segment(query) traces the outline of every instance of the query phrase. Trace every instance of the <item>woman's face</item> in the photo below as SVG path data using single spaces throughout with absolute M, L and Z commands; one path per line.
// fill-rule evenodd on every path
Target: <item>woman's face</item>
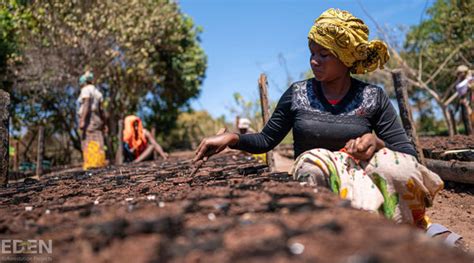
M 340 78 L 348 74 L 349 68 L 346 66 L 336 57 L 327 49 L 311 40 L 309 46 L 310 51 L 311 55 L 310 58 L 310 62 L 311 68 L 316 79 L 323 82 L 332 81 L 336 79 Z

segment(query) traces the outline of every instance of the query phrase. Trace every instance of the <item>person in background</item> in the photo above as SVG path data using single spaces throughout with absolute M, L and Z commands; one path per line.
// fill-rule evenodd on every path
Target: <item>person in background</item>
M 473 91 L 474 87 L 474 78 L 471 71 L 466 65 L 461 65 L 457 67 L 456 73 L 457 77 L 455 86 L 457 95 L 460 99 L 458 105 L 462 107 L 461 111 L 464 116 L 461 118 L 464 119 L 465 117 L 464 123 L 466 132 L 471 135 L 472 131 L 472 120 L 471 120 L 473 116 L 472 111 L 472 105 L 474 93 Z M 464 111 L 467 111 L 464 115 Z
M 456 72 L 456 82 L 455 86 L 458 96 L 462 98 L 467 96 L 471 89 L 474 89 L 474 78 L 471 70 L 465 65 L 461 65 L 457 67 Z
M 238 133 L 243 134 L 249 134 L 256 133 L 256 131 L 250 127 L 251 123 L 251 122 L 249 119 L 245 118 L 238 118 L 237 129 L 238 129 Z M 254 158 L 261 162 L 266 162 L 266 153 L 262 153 L 258 154 L 251 154 Z
M 239 118 L 238 125 L 238 129 L 240 134 L 255 133 L 255 129 L 254 131 L 251 127 L 250 128 L 251 122 L 249 119 L 245 118 Z
M 81 91 L 78 99 L 79 107 L 78 115 L 79 119 L 79 126 L 81 137 L 81 143 L 83 155 L 83 168 L 86 170 L 92 168 L 98 168 L 107 165 L 104 147 L 104 132 L 106 132 L 105 119 L 102 107 L 103 97 L 102 93 L 93 84 L 94 77 L 92 72 L 87 71 L 79 78 L 79 83 L 81 87 Z
M 168 155 L 156 141 L 148 130 L 144 129 L 140 118 L 134 115 L 130 115 L 125 118 L 124 125 L 123 138 L 124 160 L 126 162 L 139 162 L 149 160 L 153 157 L 153 152 L 156 151 L 165 161 L 168 157 Z

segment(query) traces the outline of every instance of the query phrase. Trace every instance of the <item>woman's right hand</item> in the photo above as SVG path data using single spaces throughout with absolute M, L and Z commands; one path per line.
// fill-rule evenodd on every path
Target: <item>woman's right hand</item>
M 224 150 L 228 146 L 234 145 L 238 142 L 239 138 L 238 134 L 232 133 L 224 133 L 224 134 L 208 137 L 202 140 L 195 153 L 195 158 L 194 156 L 193 162 L 200 161 L 198 160 L 205 159 Z

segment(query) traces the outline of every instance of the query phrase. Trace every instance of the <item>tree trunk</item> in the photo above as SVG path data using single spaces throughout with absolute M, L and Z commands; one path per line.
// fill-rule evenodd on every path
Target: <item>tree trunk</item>
M 114 155 L 114 148 L 113 140 L 112 136 L 110 132 L 107 135 L 104 131 L 104 142 L 106 146 L 106 156 L 107 160 L 110 160 L 111 164 L 115 158 Z
M 29 152 L 30 154 L 30 150 L 31 146 L 32 146 L 37 134 L 37 132 L 34 132 L 29 141 L 25 144 L 22 142 L 23 146 L 24 144 L 23 158 L 26 161 L 31 161 L 31 160 L 28 155 Z M 30 128 L 27 129 L 30 130 Z
M 10 94 L 0 89 L 0 186 L 5 186 L 8 182 L 9 153 L 9 122 L 10 114 L 9 110 L 10 106 Z
M 472 129 L 472 125 L 469 112 L 469 105 L 466 103 L 468 102 L 461 101 L 460 105 L 461 109 L 461 116 L 465 129 L 466 136 L 467 135 L 472 135 L 473 133 Z
M 111 143 L 111 151 L 116 153 L 115 158 L 116 163 L 117 161 L 117 154 L 122 148 L 122 139 L 121 135 L 120 121 L 124 122 L 123 121 L 124 114 L 128 113 L 122 110 L 118 102 L 117 89 L 121 83 L 119 78 L 119 74 L 114 69 L 110 73 L 111 84 L 109 92 L 109 104 L 107 109 L 103 109 L 107 117 L 107 121 L 109 130 L 109 140 L 112 142 L 117 141 L 117 144 Z M 123 162 L 117 163 L 119 164 Z M 123 125 L 122 128 L 123 131 Z
M 454 136 L 455 134 L 455 129 L 453 129 L 453 121 L 451 118 L 448 107 L 446 106 L 441 102 L 436 101 L 441 109 L 443 113 L 448 130 L 448 133 L 450 137 Z
M 452 108 L 447 107 L 447 110 L 449 114 L 451 122 L 451 128 L 452 128 L 455 135 L 458 134 L 457 128 L 456 125 L 456 121 L 455 114 Z
M 20 153 L 19 148 L 20 150 L 19 145 L 20 145 L 18 141 L 19 140 L 15 140 L 14 146 L 15 148 L 14 163 L 13 167 L 15 172 L 16 171 L 20 170 L 19 169 L 19 165 L 20 161 L 19 156 Z
M 122 149 L 122 142 L 123 122 L 124 118 L 123 117 L 123 113 L 118 114 L 114 112 L 110 111 L 108 117 L 109 137 L 111 152 L 116 153 Z M 118 105 L 112 104 L 110 105 L 111 109 L 118 107 Z M 122 127 L 120 127 L 120 122 L 122 125 Z M 117 142 L 118 143 L 113 143 L 113 142 Z

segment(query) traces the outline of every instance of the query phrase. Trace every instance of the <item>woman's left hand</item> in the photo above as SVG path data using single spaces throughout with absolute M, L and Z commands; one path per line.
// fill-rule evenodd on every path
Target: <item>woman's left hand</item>
M 345 146 L 346 152 L 352 156 L 357 159 L 366 161 L 372 158 L 375 152 L 385 146 L 384 142 L 375 135 L 376 134 L 368 133 L 362 136 L 355 139 L 352 139 L 347 142 Z

